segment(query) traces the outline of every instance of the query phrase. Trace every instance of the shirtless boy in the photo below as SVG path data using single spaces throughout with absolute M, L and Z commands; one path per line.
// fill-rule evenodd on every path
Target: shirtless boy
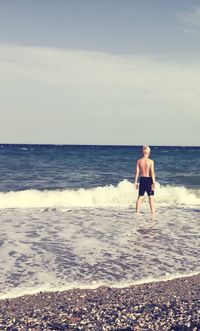
M 149 158 L 150 152 L 150 148 L 148 145 L 144 145 L 143 148 L 143 156 L 142 158 L 137 160 L 135 179 L 134 185 L 135 189 L 138 189 L 138 183 L 137 183 L 139 175 L 140 173 L 139 191 L 137 200 L 136 205 L 136 214 L 139 214 L 143 198 L 145 191 L 146 191 L 149 197 L 149 206 L 150 204 L 151 213 L 154 214 L 155 212 L 154 202 L 155 180 L 154 161 L 150 159 Z

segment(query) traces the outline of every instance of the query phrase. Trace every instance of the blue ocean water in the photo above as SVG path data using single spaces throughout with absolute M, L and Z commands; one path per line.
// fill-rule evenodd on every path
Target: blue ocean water
M 135 168 L 135 163 L 141 154 L 141 146 L 100 146 L 90 145 L 86 146 L 78 145 L 1 145 L 0 150 L 0 167 L 1 191 L 36 189 L 42 190 L 47 189 L 84 188 L 94 187 L 111 184 L 116 185 L 125 178 L 132 181 Z M 155 163 L 157 181 L 161 184 L 178 185 L 182 185 L 186 187 L 200 187 L 200 174 L 199 170 L 200 162 L 200 147 L 168 147 L 152 146 L 152 157 Z
M 141 155 L 141 146 L 49 145 L 16 145 L 2 144 L 0 148 L 0 222 L 1 226 L 0 239 L 0 297 L 18 295 L 40 290 L 68 288 L 76 286 L 89 287 L 101 284 L 120 285 L 198 272 L 200 268 L 200 241 L 199 237 L 200 193 L 200 147 L 151 146 L 151 156 L 154 160 L 157 182 L 155 195 L 156 215 L 153 219 L 150 215 L 147 196 L 144 201 L 141 216 L 135 216 L 135 204 L 137 192 L 133 187 L 136 161 Z

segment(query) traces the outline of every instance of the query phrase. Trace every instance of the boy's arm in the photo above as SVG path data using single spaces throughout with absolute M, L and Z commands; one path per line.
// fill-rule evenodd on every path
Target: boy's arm
M 155 185 L 155 172 L 154 165 L 154 161 L 152 160 L 151 170 L 151 174 L 153 182 L 153 185 Z
M 138 159 L 137 161 L 136 168 L 135 178 L 134 185 L 136 189 L 137 187 L 137 183 L 139 175 L 139 168 Z

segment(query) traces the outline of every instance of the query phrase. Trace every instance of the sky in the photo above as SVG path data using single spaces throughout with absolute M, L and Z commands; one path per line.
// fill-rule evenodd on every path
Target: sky
M 167 145 L 200 146 L 200 42 L 200 0 L 151 0 L 0 0 L 0 143 L 100 144 L 123 145 Z

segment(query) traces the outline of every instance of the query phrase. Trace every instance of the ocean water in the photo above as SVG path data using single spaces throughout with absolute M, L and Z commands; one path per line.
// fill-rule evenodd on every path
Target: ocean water
M 147 195 L 143 203 L 141 215 L 135 216 L 135 203 L 138 193 L 133 187 L 136 161 L 141 155 L 141 146 L 109 146 L 35 145 L 4 145 L 0 146 L 0 298 L 9 297 L 45 290 L 55 290 L 76 287 L 96 287 L 100 285 L 120 286 L 160 279 L 165 279 L 200 272 L 200 147 L 170 147 L 152 146 L 151 156 L 154 160 L 157 186 L 155 194 L 156 214 L 153 218 L 150 213 Z

